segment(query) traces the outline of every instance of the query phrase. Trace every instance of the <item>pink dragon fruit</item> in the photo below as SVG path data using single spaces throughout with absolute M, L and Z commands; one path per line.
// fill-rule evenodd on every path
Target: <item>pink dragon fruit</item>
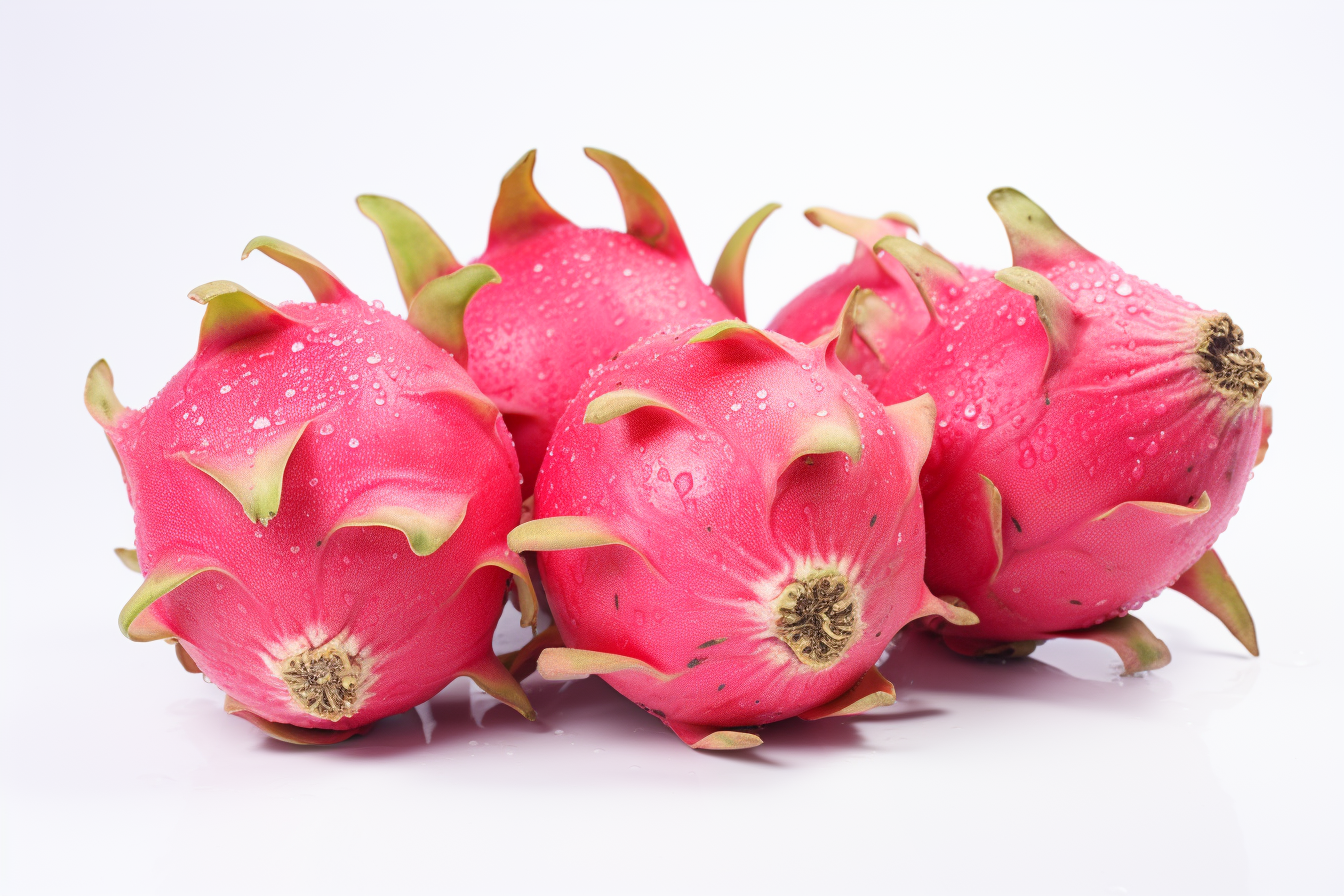
M 1024 655 L 1042 640 L 1058 636 L 1092 638 L 1116 648 L 1129 672 L 1160 667 L 1170 660 L 1166 646 L 1130 613 L 1169 585 L 1184 592 L 1219 618 L 1253 655 L 1258 652 L 1252 619 L 1211 545 L 1235 512 L 1253 467 L 1266 451 L 1271 417 L 1258 404 L 1269 379 L 1258 351 L 1242 347 L 1242 332 L 1226 314 L 1205 311 L 1095 256 L 1068 237 L 1040 208 L 1015 190 L 999 189 L 989 196 L 1009 235 L 1015 265 L 988 278 L 962 272 L 944 258 L 900 236 L 883 237 L 875 246 L 901 262 L 927 301 L 932 316 L 922 334 L 884 356 L 890 369 L 875 395 L 886 403 L 928 392 L 938 404 L 937 435 L 920 483 L 926 501 L 929 544 L 926 579 L 934 593 L 968 606 L 981 621 L 966 629 L 942 630 L 949 647 L 968 654 Z
M 520 525 L 508 538 L 514 551 L 538 551 L 542 576 L 564 645 L 540 653 L 539 670 L 549 680 L 599 675 L 698 749 L 736 749 L 760 744 L 758 735 L 736 730 L 798 715 L 810 719 L 854 713 L 893 702 L 894 690 L 873 665 L 892 636 L 912 618 L 936 613 L 959 624 L 974 622 L 974 615 L 935 598 L 921 583 L 924 535 L 917 475 L 932 436 L 934 403 L 926 396 L 884 409 L 836 359 L 834 346 L 849 335 L 847 316 L 839 327 L 809 346 L 732 321 L 670 328 L 640 341 L 597 368 L 560 420 L 537 481 L 536 518 Z
M 888 355 L 899 351 L 921 334 L 930 318 L 918 289 L 904 268 L 888 255 L 874 253 L 873 246 L 884 236 L 903 236 L 918 229 L 912 219 L 897 213 L 889 213 L 874 221 L 819 207 L 806 210 L 805 215 L 815 226 L 829 226 L 857 240 L 852 261 L 808 287 L 779 311 L 767 329 L 802 342 L 809 342 L 830 331 L 853 288 L 861 288 L 855 307 L 852 337 L 836 349 L 843 364 L 873 391 L 879 389 L 888 372 Z M 988 270 L 963 268 L 968 276 L 992 274 Z
M 120 614 L 120 630 L 134 641 L 169 639 L 188 671 L 202 671 L 227 694 L 226 707 L 279 739 L 297 743 L 333 743 L 357 734 L 382 717 L 410 709 L 462 674 L 531 719 L 529 700 L 490 650 L 509 574 L 523 595 L 525 625 L 535 616 L 535 601 L 521 558 L 506 547 L 506 536 L 521 514 L 517 460 L 499 412 L 440 347 L 397 317 L 361 301 L 319 262 L 292 246 L 263 236 L 248 245 L 298 272 L 318 302 L 272 306 L 227 280 L 207 283 L 190 294 L 206 307 L 197 354 L 142 411 L 126 409 L 113 394 L 111 369 L 101 360 L 89 372 L 84 401 L 118 456 L 135 514 L 137 551 L 117 551 L 145 579 Z M 494 273 L 480 266 L 459 270 L 422 302 L 461 303 Z M 421 321 L 440 319 L 422 307 Z
M 768 205 L 747 220 L 727 244 L 708 287 L 700 281 L 668 205 L 647 180 L 622 158 L 589 148 L 585 153 L 607 171 L 618 190 L 626 218 L 627 233 L 578 227 L 556 212 L 537 191 L 532 176 L 536 151 L 530 151 L 505 175 L 491 220 L 488 247 L 478 261 L 498 270 L 503 285 L 484 292 L 467 306 L 434 305 L 435 313 L 451 314 L 450 337 L 440 340 L 502 411 L 519 453 L 524 495 L 530 495 L 555 423 L 591 368 L 638 339 L 665 326 L 745 316 L 742 283 L 746 252 L 757 227 L 778 206 Z M 448 248 L 423 219 L 398 201 L 366 194 L 356 200 L 362 212 L 380 226 L 413 322 L 421 318 L 419 296 L 435 294 L 443 277 L 461 267 Z

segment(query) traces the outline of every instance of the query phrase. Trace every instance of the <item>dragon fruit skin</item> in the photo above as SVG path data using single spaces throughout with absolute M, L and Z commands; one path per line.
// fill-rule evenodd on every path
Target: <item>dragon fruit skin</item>
M 874 243 L 886 236 L 905 236 L 918 228 L 911 219 L 893 212 L 876 219 L 866 219 L 819 207 L 806 210 L 807 219 L 817 227 L 825 225 L 854 238 L 857 244 L 851 261 L 806 288 L 778 312 L 767 328 L 797 341 L 809 342 L 830 331 L 853 288 L 862 288 L 854 309 L 855 323 L 848 344 L 837 347 L 841 361 L 872 390 L 878 390 L 887 374 L 888 356 L 919 336 L 930 320 L 921 295 L 907 271 L 892 257 L 874 252 Z
M 768 205 L 751 217 L 728 243 L 709 286 L 700 281 L 672 213 L 651 184 L 622 158 L 590 148 L 585 153 L 609 173 L 620 195 L 627 222 L 627 233 L 575 226 L 553 209 L 537 191 L 532 178 L 536 151 L 528 152 L 504 177 L 491 222 L 487 249 L 477 261 L 496 269 L 503 281 L 459 309 L 458 337 L 444 343 L 504 414 L 519 455 L 525 495 L 530 495 L 556 420 L 592 368 L 641 337 L 667 326 L 744 316 L 742 281 L 746 251 L 757 227 L 778 206 Z M 413 320 L 419 295 L 436 290 L 436 280 L 460 267 L 449 249 L 424 220 L 400 202 L 367 194 L 358 198 L 359 207 L 382 231 Z
M 640 341 L 597 368 L 561 419 L 537 480 L 536 518 L 517 527 L 508 540 L 515 551 L 537 550 L 543 582 L 565 646 L 541 651 L 538 668 L 547 679 L 567 679 L 596 674 L 665 723 L 690 746 L 731 750 L 761 743 L 757 735 L 723 728 L 752 726 L 796 716 L 812 719 L 858 712 L 894 701 L 894 691 L 873 665 L 892 636 L 910 619 L 936 612 L 964 624 L 975 617 L 930 595 L 921 580 L 924 534 L 917 475 L 931 437 L 933 404 L 927 396 L 884 410 L 834 356 L 840 329 L 810 346 L 731 321 L 668 329 Z
M 928 329 L 891 358 L 890 371 L 876 394 L 885 403 L 927 392 L 938 402 L 937 435 L 921 477 L 929 535 L 926 580 L 934 593 L 961 601 L 978 615 L 979 624 L 943 634 L 951 647 L 967 653 L 1025 653 L 1042 640 L 1061 635 L 1098 639 L 1118 649 L 1129 673 L 1167 663 L 1167 648 L 1129 613 L 1173 583 L 1219 617 L 1253 654 L 1258 650 L 1249 613 L 1211 546 L 1228 523 L 1267 444 L 1269 419 L 1258 403 L 1269 378 L 1256 350 L 1241 348 L 1242 334 L 1227 315 L 1206 311 L 1093 255 L 1064 234 L 1038 206 L 1016 191 L 1003 189 L 989 195 L 1009 234 L 1015 266 L 988 278 L 963 274 L 939 256 L 901 238 L 884 238 L 876 247 L 899 257 L 936 308 L 937 317 Z
M 491 641 L 510 573 L 517 577 L 527 611 L 536 607 L 521 559 L 506 548 L 506 536 L 520 514 L 517 460 L 500 414 L 445 352 L 398 317 L 362 302 L 313 258 L 277 240 L 260 238 L 249 245 L 299 272 L 319 301 L 270 306 L 235 284 L 217 280 L 191 293 L 206 309 L 197 354 L 142 411 L 123 408 L 112 392 L 111 372 L 101 360 L 89 375 L 85 401 L 118 455 L 135 515 L 137 551 L 122 558 L 145 572 L 143 584 L 121 613 L 121 628 L 133 641 L 172 639 L 188 671 L 202 671 L 227 694 L 226 708 L 291 743 L 332 743 L 427 700 L 453 678 L 466 674 L 495 696 L 533 718 L 527 698 L 491 652 Z M 475 270 L 458 276 L 458 291 L 473 291 Z

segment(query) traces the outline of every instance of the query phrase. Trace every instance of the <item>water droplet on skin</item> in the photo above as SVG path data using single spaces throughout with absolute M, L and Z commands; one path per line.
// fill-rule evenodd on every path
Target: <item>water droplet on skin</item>
M 660 468 L 657 473 L 657 477 L 660 481 L 667 482 L 671 481 L 670 472 L 665 468 Z
M 285 393 L 285 397 L 292 398 L 296 394 L 294 389 L 288 389 Z
M 823 417 L 827 416 L 827 410 L 823 409 L 816 412 L 816 416 Z
M 348 443 L 349 448 L 357 448 L 360 444 L 357 438 L 351 438 Z
M 977 428 L 983 430 L 990 428 L 993 424 L 992 418 L 987 414 L 985 415 L 981 415 L 979 420 L 977 422 Z
M 1151 441 L 1145 449 L 1145 454 L 1149 456 L 1155 456 L 1159 451 L 1159 447 L 1157 441 Z
M 372 301 L 371 305 L 374 309 L 379 310 L 384 310 L 385 307 L 383 302 L 376 299 Z
M 295 545 L 290 547 L 291 553 L 297 554 L 300 550 L 299 546 Z
M 220 387 L 220 394 L 226 394 L 231 391 L 231 385 L 226 384 Z
M 766 390 L 762 389 L 755 394 L 758 399 L 765 399 L 768 394 Z
M 679 497 L 684 498 L 693 486 L 693 478 L 689 472 L 682 472 L 677 475 L 674 481 L 674 487 Z
M 737 411 L 741 409 L 741 404 L 734 402 L 730 407 L 730 411 Z
M 632 276 L 633 272 L 631 269 L 627 268 L 623 270 L 623 276 L 629 277 Z
M 269 419 L 265 417 L 259 417 L 252 423 L 252 427 L 255 431 L 269 427 L 271 424 Z
M 534 273 L 541 273 L 544 269 L 542 264 L 539 263 L 534 265 L 533 270 Z
M 967 404 L 962 412 L 966 419 L 973 419 L 977 414 L 977 410 L 974 404 Z
M 314 477 L 314 478 L 310 479 L 309 486 L 316 486 L 319 482 L 318 478 Z
M 1016 323 L 1019 327 L 1025 325 L 1026 321 L 1026 317 L 1019 317 L 1016 319 Z
M 1136 459 L 1134 465 L 1129 474 L 1130 478 L 1136 482 L 1142 479 L 1144 475 L 1144 468 L 1142 459 Z
M 322 425 L 318 432 L 322 435 L 330 435 L 334 430 L 334 426 L 328 423 L 323 425 Z
M 305 347 L 304 343 L 300 341 L 295 341 L 291 346 L 291 351 L 296 353 L 302 351 Z
M 373 365 L 378 364 L 381 360 L 380 354 L 374 353 L 367 357 L 366 360 L 368 364 Z
M 940 420 L 937 425 L 941 428 L 945 428 L 948 424 L 948 420 Z
M 1115 287 L 1115 292 L 1121 296 L 1127 296 L 1133 293 L 1132 287 L 1127 283 L 1122 283 Z
M 1047 443 L 1042 449 L 1040 453 L 1040 457 L 1043 462 L 1050 462 L 1056 455 L 1056 448 L 1053 444 Z

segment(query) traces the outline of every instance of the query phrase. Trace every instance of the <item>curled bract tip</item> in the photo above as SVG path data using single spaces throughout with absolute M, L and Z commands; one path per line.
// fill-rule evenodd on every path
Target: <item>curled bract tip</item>
M 966 281 L 958 268 L 940 255 L 926 247 L 900 236 L 885 236 L 874 244 L 874 252 L 884 252 L 896 259 L 911 278 L 919 292 L 932 321 L 936 324 L 942 323 L 936 308 L 937 296 L 952 287 L 963 287 Z
M 1000 218 L 1009 238 L 1014 265 L 1037 270 L 1043 270 L 1073 259 L 1090 259 L 1096 257 L 1061 230 L 1042 208 L 1016 189 L 1005 187 L 992 190 L 987 199 Z
M 1122 660 L 1125 675 L 1131 675 L 1164 667 L 1172 661 L 1168 647 L 1134 615 L 1123 615 L 1085 629 L 1057 633 L 1061 637 L 1096 641 L 1113 649 Z
M 86 378 L 83 398 L 86 408 L 95 421 L 106 430 L 115 427 L 127 411 L 115 394 L 113 375 L 108 362 L 100 359 L 91 368 Z
M 585 149 L 585 154 L 606 170 L 618 192 L 626 219 L 627 233 L 653 248 L 672 256 L 685 259 L 689 257 L 683 238 L 667 204 L 650 182 L 623 158 L 591 147 Z
M 762 223 L 781 206 L 777 203 L 769 203 L 750 216 L 738 229 L 728 241 L 716 265 L 710 285 L 737 318 L 746 320 L 744 278 L 746 258 L 751 241 Z
M 225 712 L 248 721 L 270 737 L 288 743 L 304 746 L 323 746 L 339 743 L 366 732 L 373 726 L 369 725 L 348 729 L 329 729 L 307 728 L 289 724 L 273 722 L 266 719 L 231 696 L 226 695 L 224 708 Z
M 284 241 L 269 236 L 258 236 L 250 241 L 243 250 L 242 258 L 246 260 L 254 249 L 289 268 L 302 278 L 317 302 L 324 303 L 338 302 L 354 294 L 322 263 L 304 251 Z
M 1044 276 L 1025 267 L 1015 266 L 996 272 L 995 278 L 1009 287 L 1032 297 L 1037 315 L 1047 334 L 1048 348 L 1046 363 L 1042 373 L 1042 379 L 1047 378 L 1060 367 L 1075 343 L 1077 329 L 1076 314 L 1070 301 Z
M 490 223 L 489 244 L 494 247 L 499 244 L 520 241 L 556 225 L 571 223 L 550 206 L 537 190 L 533 178 L 536 154 L 536 149 L 527 152 L 504 176 Z
M 468 345 L 464 322 L 467 305 L 484 286 L 502 282 L 498 273 L 490 266 L 483 264 L 470 264 L 446 275 L 435 278 L 424 285 L 409 303 L 408 322 L 437 345 L 453 354 L 454 358 L 465 368 L 468 363 Z
M 446 244 L 423 218 L 403 203 L 390 198 L 369 194 L 358 196 L 356 203 L 361 212 L 378 226 L 383 237 L 391 259 L 401 292 L 409 309 L 417 295 L 426 284 L 435 279 L 452 273 L 461 267 Z
M 660 399 L 636 389 L 620 389 L 595 397 L 586 407 L 583 422 L 589 424 L 603 424 L 636 410 L 643 408 L 657 408 L 684 417 L 681 411 Z

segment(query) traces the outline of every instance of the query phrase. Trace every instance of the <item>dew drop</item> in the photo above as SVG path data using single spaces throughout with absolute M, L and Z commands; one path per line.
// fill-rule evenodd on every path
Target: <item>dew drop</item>
M 737 411 L 741 409 L 741 403 L 733 403 L 730 407 L 730 411 Z
M 967 404 L 962 412 L 966 419 L 973 419 L 977 414 L 977 409 L 974 404 Z
M 295 341 L 291 346 L 291 351 L 296 353 L 302 351 L 305 347 L 304 343 L 300 341 Z
M 296 394 L 294 389 L 288 389 L 285 393 L 285 397 L 292 398 Z
M 269 418 L 262 416 L 264 417 L 259 417 L 253 422 L 252 427 L 255 430 L 265 429 L 271 425 Z
M 231 391 L 231 385 L 226 384 L 220 387 L 220 394 L 226 394 Z
M 1020 316 L 1016 319 L 1016 323 L 1019 327 L 1025 325 L 1026 321 L 1025 317 Z
M 823 417 L 827 416 L 827 410 L 823 409 L 816 412 L 816 416 Z
M 767 396 L 767 390 L 761 389 L 756 394 L 757 399 L 765 399 Z
M 347 444 L 351 448 L 356 448 L 359 446 L 359 442 L 357 438 L 352 437 Z
M 1131 286 L 1127 283 L 1122 283 L 1115 287 L 1115 292 L 1121 296 L 1127 296 L 1131 295 L 1133 291 Z
M 328 423 L 323 425 L 322 425 L 318 432 L 322 435 L 330 435 L 334 430 L 333 424 Z
M 382 357 L 377 353 L 369 355 L 366 359 L 367 363 L 372 365 L 380 363 Z

